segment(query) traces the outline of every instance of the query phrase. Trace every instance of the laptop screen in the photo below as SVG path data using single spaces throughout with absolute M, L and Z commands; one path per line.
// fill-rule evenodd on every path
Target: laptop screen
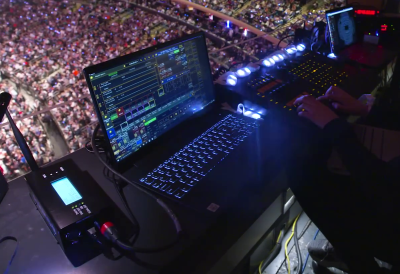
M 342 49 L 355 43 L 356 41 L 356 29 L 353 14 L 354 12 L 353 7 L 346 7 L 341 9 L 326 13 L 329 33 L 330 39 L 331 52 L 336 53 Z
M 145 54 L 136 53 L 122 57 L 127 60 L 114 67 L 107 67 L 101 71 L 89 74 L 88 78 L 96 101 L 99 119 L 103 123 L 115 157 L 116 161 L 120 162 L 161 135 L 190 117 L 195 113 L 214 101 L 215 97 L 205 42 L 203 34 L 199 33 L 168 46 L 160 46 L 152 52 L 144 50 Z

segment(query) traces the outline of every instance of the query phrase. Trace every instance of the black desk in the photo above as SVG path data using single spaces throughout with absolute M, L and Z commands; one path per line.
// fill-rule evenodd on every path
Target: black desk
M 161 253 L 137 256 L 145 262 L 166 266 L 161 272 L 138 264 L 127 258 L 123 258 L 117 261 L 110 261 L 102 255 L 75 269 L 65 256 L 48 229 L 45 223 L 29 197 L 28 188 L 22 177 L 11 182 L 9 191 L 0 205 L 0 237 L 11 235 L 17 237 L 19 241 L 19 247 L 18 252 L 10 269 L 10 273 L 49 273 L 53 274 L 70 273 L 164 273 L 230 273 L 240 265 L 244 265 L 255 245 L 278 218 L 283 210 L 283 201 L 280 195 L 287 187 L 279 177 L 266 184 L 264 189 L 233 208 L 228 213 L 212 223 L 193 211 L 180 207 L 173 203 L 169 203 L 179 219 L 185 232 L 184 236 L 178 244 L 169 250 Z M 169 219 L 155 201 L 131 187 L 126 187 L 124 191 L 132 209 L 142 228 L 140 236 L 136 244 L 147 247 L 163 245 L 174 239 L 175 235 L 174 229 Z M 102 175 L 102 165 L 95 156 L 83 149 L 65 157 L 74 159 L 82 170 L 88 170 L 93 177 L 117 204 L 123 209 L 122 205 L 113 186 Z M 15 243 L 8 240 L 0 245 L 0 271 L 4 270 L 13 252 Z

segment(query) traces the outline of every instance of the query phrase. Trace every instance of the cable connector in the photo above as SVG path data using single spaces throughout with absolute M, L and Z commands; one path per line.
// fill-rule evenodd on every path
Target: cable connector
M 100 231 L 102 235 L 113 243 L 115 243 L 119 238 L 119 234 L 113 223 L 109 222 L 105 222 L 100 228 Z

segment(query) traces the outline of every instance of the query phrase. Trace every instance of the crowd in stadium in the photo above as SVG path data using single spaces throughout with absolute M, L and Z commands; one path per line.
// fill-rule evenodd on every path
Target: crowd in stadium
M 300 5 L 299 1 L 295 1 L 291 0 L 279 2 L 277 1 L 266 1 L 252 0 L 247 7 L 240 12 L 237 17 L 241 20 L 247 22 L 252 25 L 266 32 L 269 32 L 273 30 L 292 19 L 295 16 L 300 13 Z
M 220 12 L 226 14 L 230 16 L 234 16 L 236 12 L 240 10 L 244 5 L 248 1 L 246 0 L 228 0 L 224 1 L 210 0 L 205 0 L 199 1 L 201 0 L 195 0 L 197 1 L 192 1 L 203 6 Z
M 200 11 L 195 10 L 170 2 L 154 2 L 149 5 L 157 11 L 178 19 L 201 29 L 207 30 L 217 37 L 212 43 L 211 40 L 207 39 L 208 50 L 210 53 L 210 63 L 213 74 L 218 72 L 222 64 L 227 68 L 233 65 L 249 60 L 249 56 L 246 52 L 257 54 L 263 51 L 264 53 L 273 46 L 266 39 L 252 40 L 244 44 L 245 51 L 236 47 L 233 47 L 217 53 L 212 53 L 223 47 L 246 41 L 257 36 L 231 23 L 227 26 L 227 22 L 216 17 L 210 17 L 210 15 Z
M 90 136 L 92 127 L 96 120 L 82 71 L 84 67 L 133 52 L 189 34 L 199 29 L 206 30 L 210 35 L 206 42 L 210 55 L 210 64 L 214 74 L 223 67 L 228 68 L 237 64 L 252 60 L 253 56 L 260 57 L 275 46 L 263 39 L 247 40 L 256 36 L 246 30 L 206 13 L 168 1 L 157 1 L 147 2 L 147 7 L 170 17 L 164 17 L 154 12 L 148 12 L 121 1 L 86 1 L 81 3 L 68 1 L 34 0 L 26 1 L 18 0 L 14 1 L 1 1 L 0 6 L 0 78 L 8 79 L 0 82 L 0 92 L 7 91 L 14 97 L 8 109 L 14 118 L 26 117 L 19 124 L 24 130 L 25 137 L 29 139 L 29 144 L 34 147 L 36 159 L 42 163 L 52 160 L 52 155 L 48 154 L 50 144 L 46 136 L 40 117 L 44 116 L 55 120 L 71 152 L 84 146 L 86 139 Z M 323 14 L 318 10 L 319 6 L 315 5 L 316 11 L 305 13 L 299 13 L 299 2 L 292 0 L 283 1 L 271 0 L 262 1 L 228 0 L 220 1 L 207 0 L 197 2 L 212 9 L 226 13 L 265 31 L 274 31 L 274 35 L 279 38 L 292 33 L 296 27 L 301 27 L 304 21 L 321 20 Z M 20 170 L 27 168 L 20 153 L 8 144 L 1 143 L 0 154 L 5 160 L 2 167 L 9 175 L 16 176 Z M 286 26 L 281 26 L 293 16 L 301 16 L 302 20 L 293 21 Z M 11 135 L 3 132 L 0 137 L 7 142 L 16 143 L 9 140 Z M 342 0 L 332 0 L 324 5 L 339 5 Z M 233 46 L 222 51 L 218 49 L 241 42 L 241 47 Z M 37 115 L 33 118 L 28 116 L 38 111 L 49 114 Z M 4 126 L 0 129 L 3 131 L 8 127 Z M 30 134 L 31 130 L 39 133 Z
M 95 9 L 92 5 L 78 7 L 74 5 L 61 4 L 57 2 L 37 3 L 37 5 L 10 6 L 2 6 L 1 30 L 5 35 L 1 37 L 1 68 L 3 73 L 15 81 L 13 85 L 7 80 L 2 81 L 0 90 L 8 92 L 14 97 L 8 109 L 14 118 L 18 118 L 29 115 L 34 111 L 55 106 L 68 100 L 75 100 L 86 93 L 86 86 L 80 74 L 81 69 L 89 64 L 106 60 L 117 56 L 124 52 L 127 53 L 147 47 L 156 43 L 176 38 L 183 33 L 171 30 L 177 27 L 176 23 L 164 22 L 161 17 L 147 14 L 142 11 L 133 11 L 132 15 L 121 24 L 114 22 L 110 24 L 103 24 L 107 20 L 115 17 L 124 10 L 121 2 L 115 7 L 110 6 L 111 13 L 106 5 L 97 5 Z M 83 146 L 82 136 L 90 133 L 90 126 L 84 129 L 85 125 L 94 121 L 93 109 L 89 102 L 80 100 L 52 110 L 53 115 L 59 123 L 61 129 L 72 151 Z M 15 176 L 25 163 L 20 167 L 22 155 L 18 149 L 18 153 L 11 153 L 9 149 L 1 149 L 1 155 L 7 160 L 3 160 L 3 169 L 9 177 Z M 24 124 L 18 123 L 21 128 L 26 124 L 21 130 L 31 146 L 35 146 L 34 139 L 38 142 L 38 137 L 46 139 L 42 134 L 30 136 L 27 128 L 36 132 L 44 132 L 37 117 L 24 119 Z M 153 27 L 163 23 L 171 28 L 167 32 L 157 33 L 154 38 L 150 37 L 150 32 Z M 35 149 L 34 154 L 39 162 L 45 162 L 51 159 L 44 150 Z M 22 93 L 17 92 L 18 88 L 25 88 L 36 100 L 28 104 Z M 1 136 L 6 139 L 11 136 L 9 132 Z M 133 35 L 128 31 L 132 29 L 137 30 Z M 91 48 L 92 52 L 84 53 L 87 48 Z
M 194 2 L 208 8 L 234 17 L 242 21 L 250 24 L 261 30 L 269 33 L 276 29 L 281 27 L 292 20 L 297 16 L 303 14 L 302 19 L 305 20 L 322 20 L 324 16 L 323 10 L 339 7 L 345 4 L 345 0 L 336 0 L 314 1 L 313 9 L 307 10 L 304 14 L 301 10 L 301 5 L 299 0 L 227 0 L 220 1 L 214 0 L 195 0 Z M 296 26 L 289 26 L 283 29 L 284 33 Z
M 139 9 L 129 9 L 128 13 L 126 2 L 91 4 L 81 4 L 62 2 L 34 0 L 32 4 L 18 3 L 14 6 L 1 5 L 0 32 L 5 33 L 0 38 L 1 70 L 4 76 L 14 81 L 16 88 L 1 86 L 0 91 L 8 91 L 14 96 L 9 109 L 14 118 L 26 116 L 35 111 L 50 108 L 55 108 L 51 112 L 58 124 L 64 137 L 69 145 L 71 152 L 85 145 L 81 135 L 87 135 L 91 128 L 86 126 L 96 120 L 90 101 L 78 98 L 88 94 L 86 84 L 81 72 L 84 67 L 129 53 L 191 33 L 192 30 L 176 22 L 170 22 L 155 14 L 151 14 Z M 24 96 L 15 90 L 19 88 L 24 90 L 34 98 L 34 102 L 30 105 L 26 104 Z M 12 161 L 19 162 L 21 158 L 9 156 Z M 13 163 L 4 170 L 11 170 L 17 165 Z M 69 100 L 75 100 L 71 103 L 62 104 Z M 33 118 L 28 118 L 33 123 Z
M 249 32 L 244 33 L 244 29 L 240 29 L 240 32 L 238 27 L 231 23 L 228 26 L 225 20 L 220 19 L 204 12 L 192 9 L 182 5 L 171 2 L 165 1 L 167 2 L 152 2 L 148 5 L 153 8 L 157 11 L 178 19 L 196 27 L 207 31 L 214 35 L 214 37 L 218 38 L 220 47 L 241 41 L 245 39 L 255 36 Z
M 81 129 L 87 125 L 98 121 L 94 113 L 93 106 L 90 99 L 85 98 L 80 100 L 74 101 L 69 104 L 63 104 L 58 107 L 51 110 L 52 113 L 56 119 L 60 123 L 64 138 L 69 142 L 76 136 L 80 136 Z M 74 152 L 77 148 L 75 147 L 71 148 Z

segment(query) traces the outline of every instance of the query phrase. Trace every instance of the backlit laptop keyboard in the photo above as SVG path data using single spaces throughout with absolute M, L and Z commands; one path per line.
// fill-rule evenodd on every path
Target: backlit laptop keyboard
M 209 129 L 166 161 L 151 172 L 145 177 L 140 179 L 141 182 L 169 195 L 173 195 L 177 198 L 181 198 L 188 192 L 221 161 L 238 145 L 258 127 L 258 121 L 246 118 L 229 115 Z

